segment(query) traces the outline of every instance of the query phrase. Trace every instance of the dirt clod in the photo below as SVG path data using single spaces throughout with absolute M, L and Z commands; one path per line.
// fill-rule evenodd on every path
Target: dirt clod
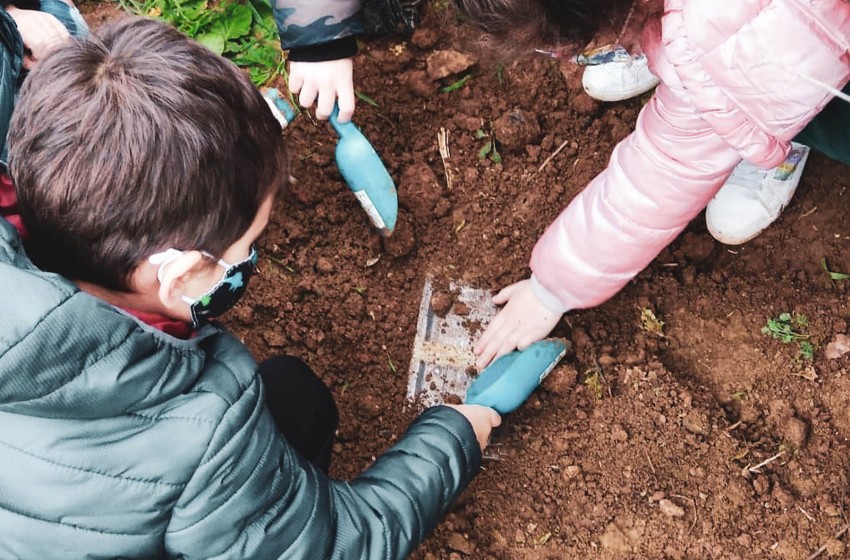
M 434 292 L 431 297 L 430 304 L 435 314 L 440 317 L 445 317 L 451 308 L 455 298 L 450 293 L 444 292 Z
M 458 74 L 468 69 L 477 63 L 477 59 L 472 55 L 452 50 L 442 50 L 431 53 L 426 60 L 428 76 L 434 81 L 442 79 L 455 74 Z

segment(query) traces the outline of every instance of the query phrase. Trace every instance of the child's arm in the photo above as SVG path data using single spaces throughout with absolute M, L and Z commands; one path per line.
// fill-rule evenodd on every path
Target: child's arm
M 327 119 L 336 103 L 339 107 L 339 122 L 348 122 L 355 109 L 355 98 L 353 84 L 353 58 L 357 51 L 356 35 L 362 32 L 359 0 L 339 0 L 320 2 L 313 0 L 280 0 L 275 6 L 275 15 L 280 35 L 282 48 L 289 51 L 289 90 L 299 95 L 299 103 L 305 107 L 311 107 L 318 98 L 316 114 L 319 119 Z
M 285 558 L 289 560 L 342 559 L 404 559 L 426 536 L 480 468 L 481 450 L 477 436 L 485 440 L 499 416 L 486 407 L 436 407 L 425 411 L 411 425 L 405 435 L 362 474 L 349 482 L 332 480 L 300 456 L 282 438 L 264 404 L 263 393 L 257 379 L 224 412 L 221 422 L 214 428 L 208 448 L 174 508 L 166 535 L 165 547 L 169 556 L 187 558 Z
M 25 48 L 24 67 L 30 69 L 52 48 L 62 43 L 70 37 L 70 33 L 60 21 L 54 16 L 45 12 L 27 9 L 20 9 L 11 4 L 4 7 L 6 11 L 14 20 L 22 39 Z
M 505 306 L 487 328 L 476 348 L 479 367 L 484 367 L 493 358 L 546 336 L 565 310 L 594 307 L 612 297 L 658 255 L 708 203 L 740 160 L 740 156 L 698 115 L 687 101 L 662 84 L 640 114 L 635 131 L 615 147 L 608 167 L 579 194 L 550 226 L 535 246 L 531 261 L 532 279 L 500 299 Z

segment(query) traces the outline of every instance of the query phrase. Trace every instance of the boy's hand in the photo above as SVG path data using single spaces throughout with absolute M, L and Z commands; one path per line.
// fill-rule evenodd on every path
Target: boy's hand
M 69 32 L 55 16 L 47 13 L 34 10 L 23 10 L 10 5 L 6 9 L 7 13 L 14 19 L 26 50 L 23 67 L 30 70 L 51 49 L 67 40 L 70 36 Z
M 473 428 L 480 447 L 483 452 L 488 443 L 492 429 L 501 424 L 501 417 L 496 411 L 489 407 L 478 405 L 444 405 L 455 409 L 461 413 L 469 421 Z
M 504 308 L 494 317 L 474 347 L 474 352 L 477 356 L 476 367 L 480 370 L 484 368 L 496 358 L 517 349 L 524 349 L 533 343 L 547 336 L 559 321 L 561 314 L 551 310 L 542 303 L 533 292 L 531 280 L 527 279 L 511 285 L 503 289 L 492 299 L 496 305 L 506 304 Z
M 316 117 L 321 120 L 327 119 L 333 111 L 334 103 L 339 104 L 338 121 L 342 123 L 349 121 L 354 113 L 355 105 L 355 97 L 353 85 L 353 57 L 344 59 L 319 62 L 291 62 L 289 73 L 289 89 L 294 94 L 299 94 L 299 104 L 303 107 L 310 108 L 318 96 L 318 103 L 316 109 Z

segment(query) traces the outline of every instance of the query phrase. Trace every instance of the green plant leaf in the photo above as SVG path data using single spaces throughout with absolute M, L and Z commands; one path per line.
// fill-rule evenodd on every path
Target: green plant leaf
M 253 16 L 251 8 L 247 5 L 243 4 L 228 4 L 225 9 L 225 17 L 219 20 L 224 28 L 226 39 L 235 39 L 250 35 Z
M 830 271 L 828 267 L 826 259 L 827 258 L 823 257 L 820 262 L 821 266 L 826 272 L 832 280 L 845 280 L 850 279 L 850 274 Z
M 448 93 L 463 88 L 471 77 L 470 73 L 459 80 L 447 86 L 443 87 L 440 91 L 444 93 Z
M 195 40 L 216 54 L 221 55 L 224 53 L 225 43 L 224 37 L 218 33 L 210 33 L 206 34 L 202 34 L 195 36 Z
M 483 160 L 489 155 L 493 148 L 493 144 L 491 140 L 487 140 L 487 141 L 481 148 L 478 153 L 478 159 Z
M 503 161 L 501 156 L 498 151 L 496 151 L 495 147 L 494 147 L 490 155 L 490 160 L 494 163 L 500 164 Z
M 354 91 L 357 98 L 374 107 L 381 107 L 375 100 L 368 96 L 358 91 Z

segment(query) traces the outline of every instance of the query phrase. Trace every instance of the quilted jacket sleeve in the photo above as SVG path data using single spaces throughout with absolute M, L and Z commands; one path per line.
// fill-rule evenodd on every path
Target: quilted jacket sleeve
M 207 559 L 218 558 L 247 559 L 251 558 L 322 559 L 402 559 L 424 539 L 454 499 L 478 471 L 482 457 L 472 427 L 464 417 L 449 407 L 431 408 L 419 416 L 402 439 L 352 482 L 332 481 L 293 451 L 279 435 L 264 405 L 261 384 L 256 380 L 229 406 L 212 437 L 206 453 L 175 508 L 166 537 L 166 549 L 172 557 Z
M 640 114 L 635 131 L 616 146 L 606 169 L 581 192 L 549 227 L 534 248 L 531 263 L 536 282 L 567 309 L 586 308 L 600 304 L 614 295 L 657 256 L 707 204 L 740 160 L 738 153 L 727 145 L 694 111 L 690 103 L 662 84 Z

